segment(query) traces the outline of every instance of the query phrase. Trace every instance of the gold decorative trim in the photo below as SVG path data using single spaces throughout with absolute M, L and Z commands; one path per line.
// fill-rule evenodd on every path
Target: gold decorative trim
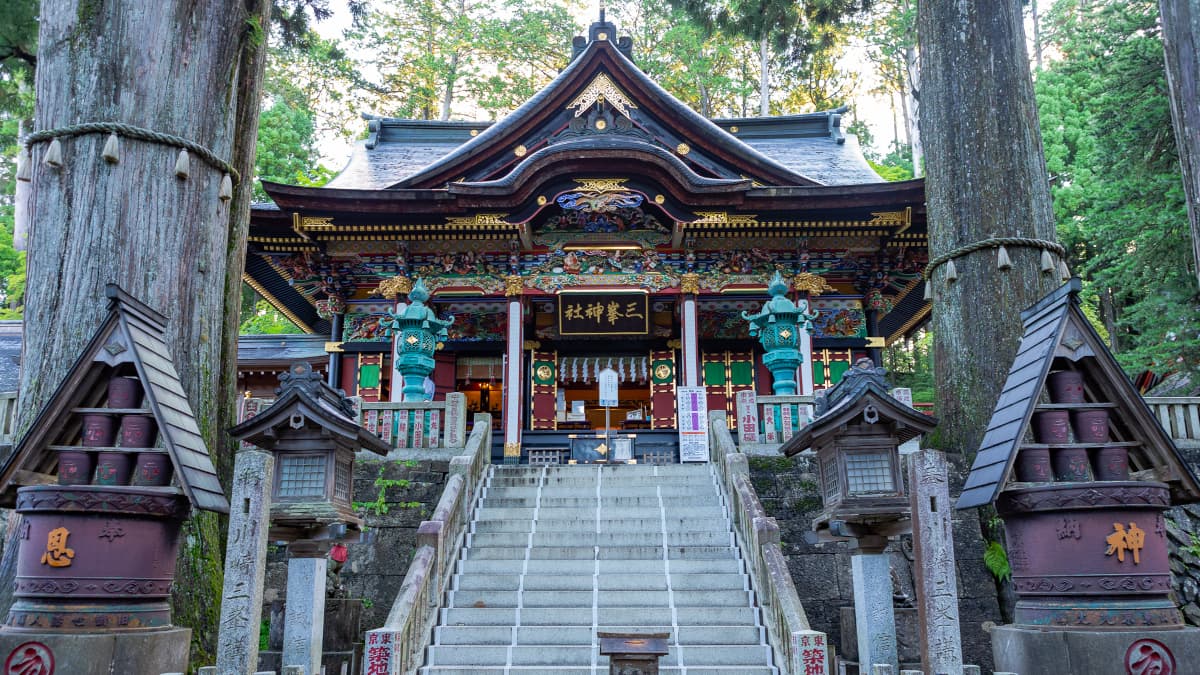
M 654 198 L 654 203 L 662 205 L 665 201 L 665 196 L 661 194 L 657 194 Z
M 626 190 L 623 184 L 629 180 L 628 178 L 585 178 L 581 179 L 574 179 L 580 191 L 607 193 L 605 192 L 617 192 Z
M 536 200 L 537 206 L 543 206 L 548 202 L 547 197 L 543 195 L 539 195 Z
M 595 104 L 606 101 L 623 116 L 631 119 L 629 110 L 638 108 L 627 95 L 619 89 L 605 73 L 600 73 L 587 86 L 579 96 L 566 106 L 567 109 L 575 109 L 575 117 L 579 117 Z
M 676 150 L 680 155 L 687 155 L 690 151 L 690 146 L 685 143 L 681 143 L 677 145 Z
M 730 214 L 727 212 L 708 212 L 698 211 L 696 213 L 697 219 L 686 223 L 688 225 L 715 225 L 738 226 L 756 226 L 760 224 L 756 219 L 756 215 L 748 214 Z
M 518 145 L 514 150 L 514 155 L 518 157 L 524 157 L 528 151 L 525 145 Z
M 730 128 L 730 132 L 736 134 L 739 130 L 738 126 L 731 126 Z
M 700 287 L 700 278 L 698 274 L 694 273 L 686 273 L 680 276 L 680 291 L 685 294 L 698 294 Z
M 601 118 L 596 120 L 594 125 L 597 130 L 602 131 L 606 129 L 608 123 L 603 119 Z
M 503 226 L 515 228 L 517 226 L 504 220 L 508 214 L 506 213 L 478 213 L 473 216 L 459 217 L 447 217 L 445 225 L 454 228 L 463 229 L 479 227 L 492 227 Z M 440 228 L 442 226 L 428 226 L 428 229 Z M 421 229 L 425 229 L 424 225 Z
M 271 294 L 259 283 L 249 275 L 244 273 L 243 276 L 243 281 L 253 289 L 278 311 L 306 332 L 311 334 L 316 333 L 314 329 L 302 320 L 293 312 Z
M 806 292 L 814 296 L 829 292 L 836 292 L 836 289 L 829 284 L 822 276 L 808 272 L 804 272 L 793 277 L 792 282 L 792 288 L 798 292 Z
M 598 33 L 597 34 L 597 40 L 600 41 L 607 41 L 609 35 L 605 32 L 600 32 Z
M 866 348 L 882 348 L 886 347 L 886 339 L 881 336 L 867 336 Z
M 387 299 L 395 299 L 399 296 L 408 294 L 412 289 L 412 281 L 406 277 L 400 276 L 395 276 L 382 280 L 375 291 Z
M 912 208 L 907 206 L 904 210 L 900 211 L 872 212 L 873 218 L 865 224 L 869 225 L 898 226 L 897 234 L 902 233 L 911 227 Z
M 503 447 L 503 451 L 504 457 L 519 457 L 521 454 L 521 448 L 520 443 L 512 442 L 506 442 Z
M 326 217 L 304 216 L 300 218 L 300 228 L 308 230 L 325 229 L 330 229 L 334 228 L 333 217 Z
M 478 136 L 479 132 L 479 130 L 475 129 L 471 129 L 469 133 L 471 137 L 473 137 Z
M 335 342 L 331 341 L 325 343 L 324 348 L 325 353 L 343 353 L 343 342 Z
M 670 349 L 677 350 L 682 348 L 682 340 L 678 339 L 667 340 L 666 346 Z
M 505 277 L 505 293 L 506 297 L 522 296 L 524 289 L 524 282 L 522 277 L 518 275 L 510 275 Z
M 523 350 L 536 350 L 541 348 L 541 344 L 540 341 L 534 340 L 524 340 L 523 343 Z

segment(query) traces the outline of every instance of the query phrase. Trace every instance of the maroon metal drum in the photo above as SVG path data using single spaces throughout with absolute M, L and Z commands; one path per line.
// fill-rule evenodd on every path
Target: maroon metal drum
M 93 453 L 81 451 L 61 450 L 58 454 L 58 481 L 60 485 L 84 485 L 89 484 L 92 478 L 95 458 Z
M 6 630 L 64 631 L 129 630 L 170 626 L 169 594 L 174 577 L 180 526 L 190 509 L 188 499 L 171 488 L 81 486 L 26 486 L 18 490 L 16 510 L 24 516 L 17 536 L 21 539 L 13 604 L 6 620 Z
M 145 452 L 139 453 L 132 480 L 132 485 L 139 486 L 164 486 L 169 484 L 173 470 L 171 459 L 166 453 Z
M 1072 411 L 1071 416 L 1077 441 L 1081 443 L 1105 443 L 1110 440 L 1107 410 L 1084 410 L 1080 411 Z
M 108 407 L 122 409 L 137 408 L 140 402 L 142 391 L 139 378 L 133 377 L 123 377 L 119 376 L 111 378 L 108 385 Z
M 126 415 L 122 417 L 120 428 L 120 439 L 121 447 L 132 448 L 146 448 L 153 447 L 157 429 L 154 417 L 146 415 Z
M 1054 478 L 1051 472 L 1050 452 L 1048 448 L 1038 448 L 1026 447 L 1021 449 L 1018 455 L 1016 469 L 1018 482 L 1052 482 Z
M 1049 444 L 1063 444 L 1069 442 L 1069 412 L 1065 410 L 1037 412 L 1033 416 L 1035 435 L 1038 443 Z
M 82 445 L 89 447 L 111 447 L 115 438 L 115 432 L 114 415 L 91 413 L 81 415 L 82 423 Z
M 1006 490 L 995 504 L 1003 519 L 1017 601 L 1014 623 L 1051 628 L 1073 626 L 1116 630 L 1180 628 L 1182 617 L 1169 596 L 1171 586 L 1164 512 L 1170 505 L 1167 485 L 1151 482 L 1117 481 L 1084 485 L 1056 484 Z
M 1047 379 L 1049 394 L 1053 403 L 1067 404 L 1082 403 L 1084 399 L 1083 379 L 1081 371 L 1058 371 L 1050 374 Z

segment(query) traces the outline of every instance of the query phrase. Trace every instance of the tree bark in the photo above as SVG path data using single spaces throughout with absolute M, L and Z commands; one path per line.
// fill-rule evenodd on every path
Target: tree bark
M 760 116 L 765 117 L 770 116 L 769 105 L 770 94 L 769 71 L 769 44 L 768 37 L 764 35 L 760 40 Z
M 905 72 L 907 76 L 908 85 L 904 95 L 907 102 L 906 109 L 906 120 L 912 156 L 914 177 L 918 178 L 924 176 L 924 148 L 921 138 L 919 125 L 920 113 L 920 66 L 917 47 L 913 45 L 905 48 L 904 53 Z
M 258 110 L 269 10 L 267 0 L 162 0 L 158 2 L 43 0 L 41 7 L 35 121 L 40 131 L 88 122 L 118 121 L 193 140 L 235 166 L 243 175 L 230 202 L 218 198 L 223 173 L 192 153 L 189 178 L 177 179 L 174 170 L 179 148 L 122 137 L 119 164 L 109 164 L 100 157 L 104 135 L 86 135 L 63 140 L 61 169 L 41 163 L 49 143 L 33 145 L 26 313 L 20 388 L 19 430 L 26 429 L 105 316 L 104 285 L 113 281 L 169 318 L 168 341 L 199 426 L 219 468 L 228 476 L 229 458 L 223 430 L 231 424 L 236 363 L 236 333 Z M 190 520 L 184 531 L 174 602 L 174 623 L 193 628 L 193 661 L 212 661 L 221 586 L 221 527 L 215 514 L 202 514 Z
M 1200 106 L 1196 105 L 1200 97 L 1200 0 L 1159 0 L 1167 79 L 1170 95 L 1171 111 L 1185 191 L 1197 281 L 1200 285 Z
M 922 77 L 920 126 L 927 157 L 926 191 L 931 258 L 993 236 L 1023 236 L 1055 241 L 1055 229 L 1019 4 L 1014 0 L 923 0 L 917 8 Z M 1019 312 L 1059 285 L 1058 275 L 1040 272 L 1041 253 L 1038 249 L 1009 247 L 1012 270 L 998 271 L 995 249 L 985 249 L 955 259 L 959 280 L 947 285 L 944 264 L 933 273 L 934 372 L 936 377 L 940 444 L 943 449 L 975 454 L 1023 332 Z

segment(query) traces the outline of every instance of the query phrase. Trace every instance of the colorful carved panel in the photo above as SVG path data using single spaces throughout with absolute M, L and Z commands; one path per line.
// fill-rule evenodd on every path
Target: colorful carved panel
M 675 352 L 671 350 L 650 352 L 650 393 L 651 425 L 652 429 L 676 429 L 676 367 Z
M 383 313 L 347 313 L 343 320 L 342 342 L 391 342 L 391 338 L 383 332 L 382 320 L 388 316 Z
M 810 308 L 818 312 L 818 316 L 813 322 L 813 338 L 867 338 L 866 317 L 861 299 L 855 298 L 836 298 L 818 297 L 810 299 Z

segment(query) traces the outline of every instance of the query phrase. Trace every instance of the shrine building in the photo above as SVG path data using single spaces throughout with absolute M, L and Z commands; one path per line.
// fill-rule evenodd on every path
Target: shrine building
M 608 428 L 636 433 L 639 453 L 676 448 L 677 386 L 704 386 L 708 409 L 733 411 L 736 391 L 772 392 L 771 375 L 741 313 L 755 314 L 767 298 L 767 283 L 778 270 L 789 284 L 791 299 L 806 299 L 817 317 L 800 336 L 799 394 L 833 385 L 855 361 L 912 332 L 929 314 L 921 273 L 927 257 L 924 181 L 884 182 L 865 161 L 856 140 L 840 129 L 844 110 L 763 118 L 705 119 L 648 78 L 631 58 L 632 43 L 603 18 L 573 42 L 573 60 L 551 83 L 498 123 L 368 118 L 368 134 L 341 173 L 323 188 L 264 183 L 272 202 L 252 210 L 245 281 L 307 332 L 328 337 L 329 381 L 366 402 L 400 400 L 400 374 L 393 371 L 393 340 L 384 327 L 418 278 L 431 293 L 428 304 L 440 318 L 454 317 L 427 386 L 438 401 L 450 392 L 465 392 L 469 410 L 494 413 L 496 455 L 527 460 L 527 448 L 561 444 L 565 436 Z M 608 366 L 619 373 L 617 405 L 599 408 L 598 372 Z

